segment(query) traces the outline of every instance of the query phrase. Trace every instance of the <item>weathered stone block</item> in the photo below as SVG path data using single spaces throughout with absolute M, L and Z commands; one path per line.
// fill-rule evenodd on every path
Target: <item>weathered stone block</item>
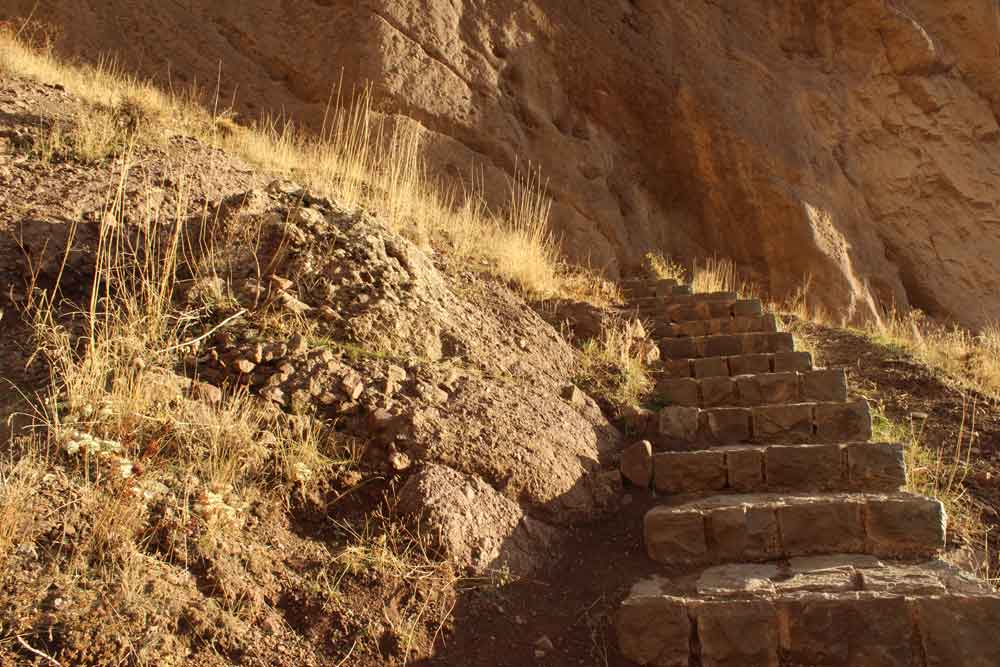
M 724 452 L 702 451 L 700 452 L 674 452 L 657 454 L 654 458 L 654 485 L 657 491 L 668 494 L 680 494 L 721 490 L 726 487 L 727 477 Z
M 972 597 L 918 598 L 909 601 L 915 610 L 927 667 L 983 667 L 1000 665 L 1000 642 L 997 635 L 1000 624 L 1000 598 L 992 595 Z
M 694 359 L 692 362 L 692 371 L 695 378 L 700 378 L 729 376 L 730 372 L 726 357 L 711 357 L 702 359 Z
M 732 377 L 715 377 L 702 379 L 700 382 L 701 389 L 702 407 L 711 408 L 711 407 L 732 406 L 736 405 L 736 385 Z
M 772 355 L 766 354 L 751 354 L 734 356 L 729 359 L 733 375 L 749 375 L 767 373 L 771 373 L 771 363 Z
M 759 405 L 768 404 L 791 403 L 799 400 L 799 376 L 794 373 L 774 373 L 757 376 L 756 381 L 759 393 Z
M 656 385 L 656 392 L 659 398 L 667 404 L 692 407 L 700 406 L 699 383 L 693 378 L 676 378 L 662 380 Z
M 716 547 L 714 555 L 717 560 L 726 561 L 749 560 L 765 560 L 775 558 L 781 555 L 778 525 L 773 509 L 765 506 L 736 506 L 716 509 L 710 512 L 708 521 L 712 544 Z
M 701 434 L 703 439 L 716 444 L 736 444 L 748 442 L 751 436 L 751 413 L 749 409 L 743 408 L 715 408 L 701 412 Z
M 777 601 L 783 657 L 789 665 L 892 667 L 913 667 L 916 663 L 912 654 L 912 624 L 904 598 L 886 598 L 876 597 L 848 600 L 815 596 L 807 596 L 800 598 L 788 598 Z
M 701 409 L 692 407 L 669 406 L 660 410 L 659 427 L 659 434 L 669 440 L 685 442 L 692 442 L 696 440 L 698 434 Z
M 781 570 L 776 564 L 754 564 L 738 563 L 736 564 L 726 564 L 705 569 L 699 577 L 696 586 L 699 595 L 710 597 L 728 597 L 745 596 L 749 594 L 765 595 L 775 593 L 774 580 L 780 578 Z
M 731 601 L 727 602 L 705 603 L 697 607 L 694 613 L 696 618 L 698 639 L 701 647 L 701 666 L 706 667 L 779 667 L 777 613 L 772 603 L 767 601 Z
M 790 352 L 794 350 L 794 342 L 791 334 L 786 332 L 779 333 L 770 333 L 746 334 L 741 337 L 741 342 L 742 348 L 741 353 L 745 354 L 760 353 L 775 353 Z
M 870 410 L 867 402 L 862 400 L 852 403 L 822 403 L 816 404 L 816 434 L 817 440 L 825 442 L 838 442 L 867 441 L 872 435 L 872 424 Z
M 720 336 L 714 336 L 704 341 L 704 352 L 703 356 L 729 356 L 743 354 L 743 336 L 739 335 L 722 335 Z
M 658 507 L 647 512 L 644 519 L 644 537 L 648 556 L 657 562 L 674 564 L 704 562 L 708 557 L 708 551 L 705 532 L 705 518 L 700 511 L 691 509 L 686 510 Z
M 692 376 L 691 362 L 687 359 L 661 359 L 661 365 L 665 376 L 673 378 L 683 378 Z
M 902 557 L 931 555 L 944 548 L 947 520 L 943 506 L 939 500 L 918 496 L 902 495 L 868 501 L 866 516 L 866 529 L 871 553 L 881 556 L 897 556 Z
M 859 571 L 863 590 L 898 595 L 945 595 L 947 591 L 946 586 L 934 572 L 924 567 L 888 566 L 884 567 Z
M 732 490 L 743 493 L 759 491 L 764 487 L 763 465 L 764 461 L 764 453 L 762 449 L 750 448 L 746 449 L 725 450 L 726 463 L 728 471 L 729 486 Z
M 843 451 L 838 445 L 799 445 L 797 446 L 772 446 L 766 450 L 765 475 L 769 489 L 801 489 L 809 487 L 815 490 L 823 490 L 836 487 L 843 477 Z
M 637 406 L 627 406 L 623 411 L 622 416 L 627 429 L 631 434 L 639 436 L 653 435 L 658 432 L 659 418 L 658 413 L 648 409 Z
M 716 301 L 705 304 L 709 307 L 709 312 L 708 317 L 715 318 L 724 318 L 733 315 L 733 303 L 728 301 Z
M 624 601 L 616 616 L 615 625 L 619 648 L 624 657 L 640 665 L 653 665 L 659 667 L 689 667 L 691 626 L 684 600 L 660 595 L 645 596 L 631 596 Z
M 856 489 L 894 491 L 900 489 L 906 482 L 905 462 L 903 445 L 895 443 L 857 443 L 846 446 L 848 479 Z
M 761 301 L 758 299 L 750 299 L 748 300 L 739 300 L 733 303 L 732 308 L 733 315 L 738 316 L 754 316 L 763 314 L 763 307 Z
M 784 352 L 773 355 L 773 372 L 803 372 L 811 370 L 813 366 L 813 362 L 811 354 L 807 352 Z
M 841 369 L 833 370 L 819 370 L 802 374 L 802 399 L 812 401 L 843 402 L 847 401 L 848 395 L 846 373 Z
M 661 358 L 667 359 L 671 358 L 676 359 L 682 358 L 687 359 L 701 356 L 695 343 L 695 339 L 687 338 L 669 338 L 661 341 L 660 347 L 661 351 Z
M 789 404 L 787 405 L 761 406 L 753 409 L 753 432 L 755 441 L 761 443 L 798 443 L 810 441 L 813 434 L 813 404 Z
M 649 489 L 653 476 L 653 459 L 652 446 L 649 441 L 643 440 L 627 448 L 622 452 L 620 466 L 622 476 L 636 486 Z
M 711 333 L 710 320 L 692 320 L 671 324 L 667 335 L 685 337 L 699 337 L 707 335 Z
M 865 539 L 864 509 L 862 503 L 845 499 L 831 499 L 792 503 L 779 507 L 777 513 L 783 549 L 787 556 L 796 556 L 817 553 L 844 553 L 865 551 Z

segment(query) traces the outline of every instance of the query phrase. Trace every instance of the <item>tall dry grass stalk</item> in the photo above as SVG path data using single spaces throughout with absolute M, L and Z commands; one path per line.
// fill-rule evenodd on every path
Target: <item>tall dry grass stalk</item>
M 240 156 L 259 167 L 301 181 L 317 194 L 329 196 L 348 208 L 364 208 L 377 214 L 388 225 L 422 244 L 440 243 L 453 248 L 459 259 L 472 259 L 536 297 L 563 295 L 587 299 L 576 290 L 599 287 L 600 281 L 567 280 L 568 271 L 558 260 L 557 244 L 549 229 L 550 200 L 537 173 L 513 178 L 508 204 L 492 211 L 485 205 L 481 188 L 473 180 L 460 191 L 429 175 L 422 151 L 422 128 L 412 121 L 389 119 L 373 110 L 371 92 L 365 88 L 350 100 L 336 98 L 318 136 L 302 131 L 291 122 L 265 118 L 246 127 L 232 123 L 228 114 L 197 103 L 203 96 L 197 90 L 167 94 L 145 81 L 132 77 L 111 61 L 92 66 L 61 62 L 49 51 L 31 49 L 9 32 L 0 32 L 0 69 L 40 81 L 59 82 L 88 105 L 107 109 L 130 108 L 158 122 L 144 131 L 149 134 L 183 133 Z M 98 135 L 86 141 L 85 155 L 96 160 L 106 153 Z M 87 131 L 102 132 L 96 123 L 89 124 Z
M 576 381 L 590 393 L 603 397 L 618 407 L 638 405 L 645 394 L 651 390 L 653 384 L 645 358 L 651 343 L 646 335 L 646 329 L 640 321 L 620 318 L 612 318 L 604 320 L 599 336 L 584 343 Z
M 924 364 L 942 371 L 960 386 L 982 392 L 1000 399 L 1000 322 L 989 323 L 977 334 L 956 325 L 949 326 L 935 321 L 916 309 L 905 313 L 892 309 L 879 321 L 866 324 L 865 331 L 877 342 L 902 349 Z

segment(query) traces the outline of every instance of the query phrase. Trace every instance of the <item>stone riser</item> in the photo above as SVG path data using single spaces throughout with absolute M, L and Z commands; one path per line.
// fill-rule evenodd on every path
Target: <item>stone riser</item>
M 674 281 L 666 280 L 652 282 L 629 284 L 621 284 L 620 289 L 623 296 L 628 303 L 649 299 L 664 298 L 670 298 L 674 296 L 688 296 L 693 293 L 689 285 L 677 285 Z
M 967 667 L 1000 665 L 1000 641 L 996 638 L 1000 622 L 1000 597 L 993 595 L 951 595 L 935 597 L 870 594 L 809 594 L 773 600 L 696 601 L 664 596 L 633 597 L 624 603 L 614 623 L 623 655 L 636 663 L 670 667 L 799 667 Z
M 741 299 L 735 292 L 719 292 L 691 294 L 681 291 L 671 294 L 667 294 L 631 297 L 627 299 L 627 307 L 642 314 L 649 314 L 655 316 L 661 314 L 665 308 L 683 304 L 687 305 L 722 301 L 735 302 Z
M 729 377 L 752 374 L 762 374 L 780 372 L 804 372 L 813 369 L 812 356 L 807 352 L 785 352 L 774 354 L 754 354 L 697 358 L 663 359 L 661 375 L 668 378 L 690 378 L 699 379 L 711 377 Z
M 822 402 L 845 402 L 848 396 L 846 374 L 842 369 L 813 371 L 802 373 L 772 373 L 732 377 L 728 376 L 703 378 L 666 378 L 657 382 L 652 398 L 666 405 L 707 408 L 722 407 L 753 407 L 763 405 L 817 401 Z
M 649 510 L 644 519 L 644 535 L 647 552 L 654 561 L 669 564 L 703 564 L 745 561 L 763 561 L 816 554 L 855 553 L 886 557 L 931 557 L 944 547 L 946 519 L 941 502 L 908 494 L 875 495 L 861 494 L 830 494 L 813 496 L 724 496 L 677 507 L 663 506 Z
M 777 322 L 775 316 L 771 314 L 753 316 L 740 316 L 687 321 L 676 323 L 666 323 L 654 324 L 652 331 L 655 336 L 662 338 L 693 337 L 697 338 L 718 335 L 730 335 L 750 333 L 777 333 Z
M 751 333 L 668 339 L 660 341 L 661 359 L 694 359 L 710 357 L 727 357 L 751 354 L 769 354 L 795 351 L 792 334 L 785 332 Z
M 647 434 L 658 450 L 690 451 L 694 449 L 743 444 L 812 444 L 865 441 L 871 437 L 872 427 L 870 409 L 865 401 L 849 403 L 835 402 L 769 405 L 746 408 L 741 407 L 704 409 L 689 407 L 667 407 L 660 410 L 656 433 Z
M 744 317 L 759 316 L 764 314 L 762 302 L 758 299 L 726 299 L 705 301 L 690 303 L 678 303 L 667 305 L 645 306 L 637 307 L 643 319 L 656 324 L 674 323 L 732 317 Z
M 635 480 L 623 469 L 623 473 L 634 483 L 650 485 L 659 493 L 670 495 L 741 493 L 848 491 L 897 492 L 906 482 L 903 446 L 899 444 L 854 443 L 850 444 L 780 446 L 665 453 L 650 456 L 647 465 L 631 456 L 629 471 L 642 470 Z M 649 480 L 643 474 L 649 470 Z

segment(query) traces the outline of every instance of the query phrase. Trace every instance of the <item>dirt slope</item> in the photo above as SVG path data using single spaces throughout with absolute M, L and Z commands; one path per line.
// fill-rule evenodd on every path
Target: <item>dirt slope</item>
M 1000 316 L 996 257 L 1000 256 L 1000 201 L 994 186 L 1000 170 L 1000 57 L 996 48 L 1000 26 L 994 0 L 757 0 L 738 2 L 473 1 L 412 3 L 399 0 L 151 3 L 130 0 L 53 1 L 40 4 L 34 16 L 59 27 L 59 49 L 90 60 L 112 52 L 132 69 L 178 86 L 195 82 L 212 90 L 220 79 L 222 101 L 234 98 L 244 114 L 286 113 L 318 127 L 333 86 L 373 81 L 384 109 L 415 119 L 428 129 L 427 146 L 440 169 L 467 176 L 474 164 L 484 168 L 487 187 L 498 197 L 516 160 L 540 165 L 557 200 L 554 218 L 571 255 L 614 274 L 654 246 L 684 257 L 716 253 L 733 257 L 763 285 L 780 295 L 811 275 L 817 294 L 832 308 L 869 312 L 873 297 L 884 304 L 913 305 L 975 325 Z M 29 13 L 34 0 L 12 0 L 0 8 L 0 21 Z

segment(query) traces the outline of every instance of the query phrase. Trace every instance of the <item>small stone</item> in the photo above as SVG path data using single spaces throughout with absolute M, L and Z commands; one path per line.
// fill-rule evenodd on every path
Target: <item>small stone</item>
M 341 319 L 339 313 L 328 305 L 324 305 L 319 308 L 319 314 L 322 319 L 328 322 L 332 322 Z
M 280 290 L 286 291 L 292 289 L 294 286 L 294 282 L 286 278 L 276 275 L 271 275 L 270 280 L 271 284 Z
M 243 374 L 249 374 L 256 368 L 256 364 L 245 358 L 239 358 L 232 363 L 232 367 L 240 373 Z
M 295 334 L 289 338 L 287 345 L 289 354 L 300 354 L 305 352 L 307 348 L 307 344 L 305 338 L 299 334 Z
M 411 458 L 406 453 L 396 451 L 389 454 L 389 463 L 393 470 L 397 472 L 401 472 L 407 470 L 412 464 Z
M 652 446 L 649 441 L 644 440 L 634 444 L 623 451 L 621 457 L 621 474 L 633 484 L 643 488 L 649 488 L 653 474 L 653 461 Z
M 548 637 L 543 635 L 534 644 L 536 648 L 544 653 L 547 653 L 553 651 L 555 647 L 552 641 Z
M 223 392 L 219 387 L 205 382 L 197 381 L 193 381 L 191 385 L 191 394 L 193 398 L 207 403 L 214 404 L 221 403 L 223 396 Z
M 353 371 L 349 371 L 341 380 L 341 385 L 346 393 L 352 401 L 357 400 L 364 391 L 365 386 L 360 375 Z

